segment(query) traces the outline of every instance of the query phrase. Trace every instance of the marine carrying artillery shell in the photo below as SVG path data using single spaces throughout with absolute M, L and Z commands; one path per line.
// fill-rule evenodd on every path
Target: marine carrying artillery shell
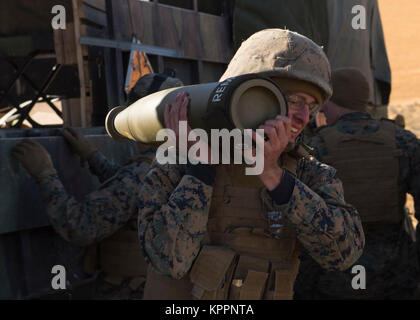
M 222 82 L 217 82 L 167 89 L 144 97 L 126 108 L 117 106 L 108 113 L 105 124 L 109 135 L 116 140 L 125 140 L 129 139 L 147 143 L 155 143 L 158 131 L 164 128 L 164 114 L 165 106 L 173 101 L 177 94 L 184 91 L 188 92 L 190 99 L 190 104 L 188 110 L 188 122 L 192 129 L 198 128 L 205 129 L 209 134 L 211 129 L 255 129 L 267 119 L 272 119 L 279 115 L 287 115 L 287 104 L 283 94 L 277 85 L 271 79 L 252 74 L 230 78 Z

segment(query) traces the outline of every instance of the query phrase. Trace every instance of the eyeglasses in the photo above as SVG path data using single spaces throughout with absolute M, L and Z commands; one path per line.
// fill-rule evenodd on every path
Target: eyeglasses
M 292 109 L 297 111 L 302 110 L 307 104 L 309 108 L 310 113 L 311 112 L 317 109 L 319 105 L 315 102 L 309 103 L 307 103 L 304 97 L 294 94 L 285 94 L 286 100 L 288 103 L 288 107 Z

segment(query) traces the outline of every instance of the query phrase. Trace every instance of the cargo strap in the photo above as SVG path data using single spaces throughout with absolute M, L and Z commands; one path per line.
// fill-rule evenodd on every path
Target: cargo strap
M 194 285 L 192 291 L 192 296 L 197 299 L 209 299 L 214 300 L 219 299 L 223 300 L 227 298 L 229 287 L 235 264 L 236 253 L 232 250 L 227 248 L 215 246 L 204 246 L 201 250 L 190 272 L 190 280 Z
M 243 287 L 241 288 L 239 300 L 258 300 L 262 299 L 264 293 L 265 287 L 266 282 L 269 274 L 268 273 L 260 272 L 252 270 L 249 270 L 244 283 Z
M 268 289 L 266 292 L 265 299 L 270 300 L 293 300 L 293 290 L 294 284 L 299 268 L 300 262 L 298 258 L 299 252 L 295 250 L 295 254 L 292 260 L 284 262 L 273 262 L 271 267 L 271 271 L 270 278 L 268 284 Z
M 246 255 L 241 255 L 233 278 L 229 298 L 231 300 L 258 300 L 262 299 L 265 291 L 266 283 L 269 275 L 270 265 L 268 260 Z
M 253 234 L 254 233 L 242 234 L 212 232 L 210 235 L 211 243 L 218 245 L 223 245 L 233 249 L 239 253 L 251 254 L 268 259 L 290 259 L 295 249 L 295 238 L 286 238 L 280 240 Z

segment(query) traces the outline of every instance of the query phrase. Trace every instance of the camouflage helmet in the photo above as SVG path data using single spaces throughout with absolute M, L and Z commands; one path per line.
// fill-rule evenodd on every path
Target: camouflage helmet
M 317 101 L 320 106 L 332 96 L 331 75 L 331 71 L 329 61 L 322 48 L 306 37 L 295 32 L 281 29 L 265 29 L 254 34 L 245 41 L 242 44 L 232 59 L 220 80 L 243 74 L 255 73 L 273 78 L 292 79 L 301 81 L 314 87 L 319 92 Z
M 165 89 L 183 86 L 183 83 L 180 79 L 168 76 L 169 75 L 158 73 L 150 73 L 152 74 L 147 74 L 141 77 L 130 91 L 127 98 L 127 106 L 142 98 L 148 95 Z

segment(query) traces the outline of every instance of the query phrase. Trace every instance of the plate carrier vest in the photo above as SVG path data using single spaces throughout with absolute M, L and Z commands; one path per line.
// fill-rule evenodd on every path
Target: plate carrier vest
M 145 290 L 144 299 L 198 299 L 213 300 L 244 299 L 249 300 L 272 299 L 292 299 L 294 282 L 299 268 L 299 257 L 300 250 L 293 227 L 287 223 L 286 217 L 279 239 L 270 236 L 266 212 L 274 210 L 273 201 L 257 176 L 245 176 L 245 166 L 239 165 L 221 165 L 216 168 L 216 177 L 211 202 L 207 227 L 207 236 L 205 242 L 190 271 L 183 279 L 177 280 L 158 274 L 149 266 Z M 295 152 L 286 154 L 280 160 L 281 167 L 286 169 L 295 176 L 303 162 L 309 155 L 303 147 L 299 146 Z

